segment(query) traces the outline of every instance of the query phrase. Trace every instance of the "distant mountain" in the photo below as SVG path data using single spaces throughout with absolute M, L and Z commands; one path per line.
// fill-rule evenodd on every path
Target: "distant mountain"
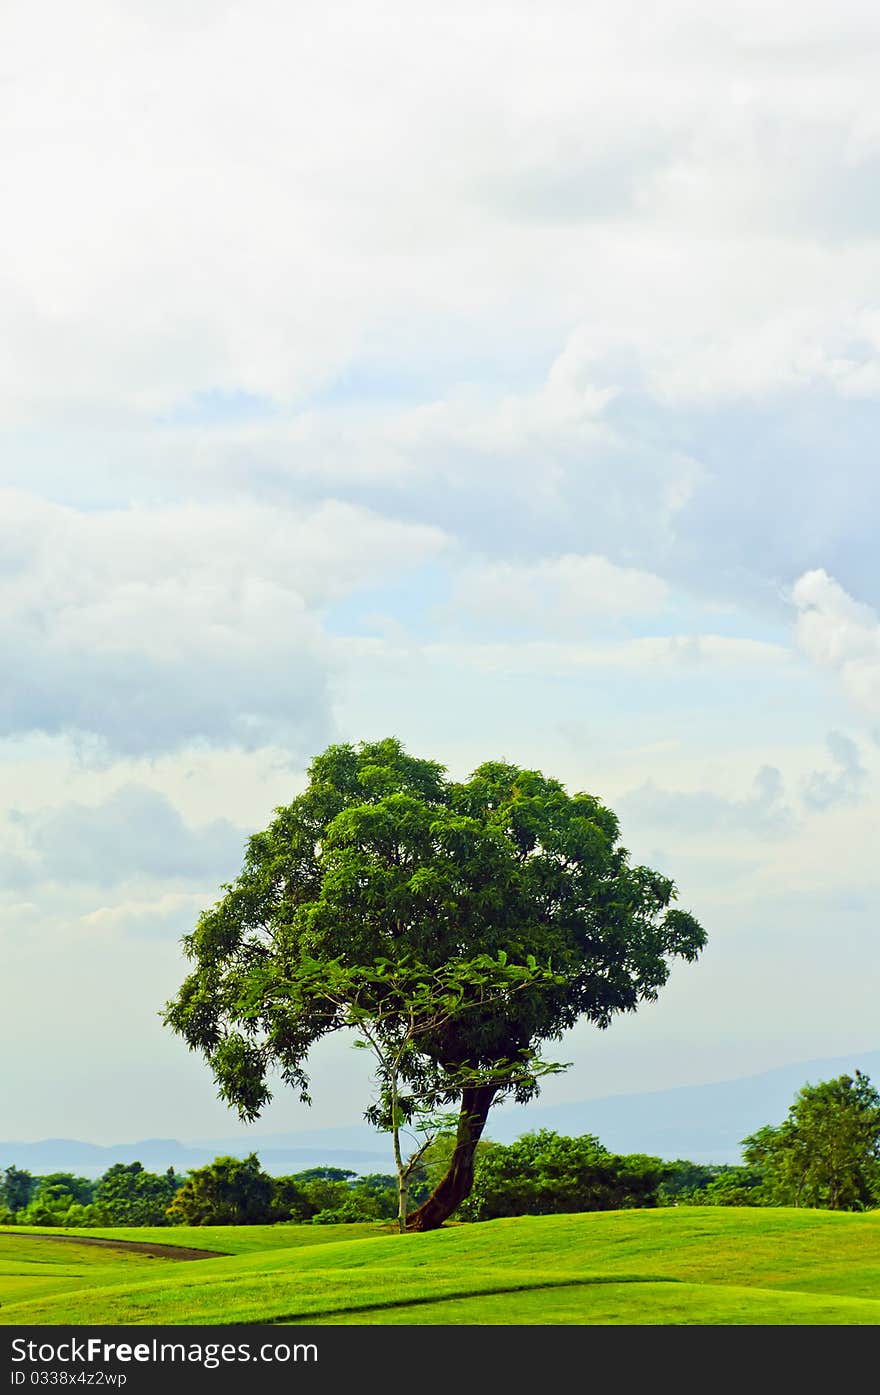
M 669 1159 L 684 1158 L 699 1162 L 734 1163 L 741 1161 L 740 1140 L 765 1124 L 780 1124 L 801 1086 L 860 1070 L 880 1086 L 880 1050 L 793 1064 L 754 1076 L 657 1092 L 612 1096 L 556 1105 L 501 1105 L 490 1114 L 485 1136 L 508 1143 L 525 1132 L 545 1128 L 569 1135 L 592 1133 L 610 1150 L 623 1153 L 641 1152 Z
M 793 1064 L 754 1076 L 652 1092 L 595 1098 L 554 1105 L 502 1105 L 491 1111 L 485 1137 L 508 1143 L 526 1132 L 546 1128 L 568 1135 L 595 1133 L 606 1147 L 620 1153 L 643 1152 L 668 1159 L 685 1158 L 699 1162 L 731 1163 L 740 1161 L 740 1140 L 764 1124 L 780 1123 L 800 1086 L 860 1069 L 880 1085 L 880 1050 Z M 100 1145 L 68 1139 L 0 1143 L 0 1169 L 12 1164 L 35 1173 L 69 1171 L 96 1177 L 114 1163 L 140 1161 L 148 1170 L 161 1171 L 172 1165 L 178 1172 L 203 1165 L 220 1155 L 243 1156 L 255 1150 L 265 1170 L 276 1175 L 317 1166 L 344 1167 L 358 1173 L 393 1171 L 390 1140 L 365 1124 L 274 1135 L 248 1131 L 230 1137 L 201 1140 L 149 1139 L 115 1145 Z
M 317 1166 L 337 1166 L 359 1173 L 394 1170 L 388 1139 L 365 1125 L 351 1129 L 329 1130 L 274 1136 L 243 1134 L 231 1138 L 182 1142 L 175 1139 L 149 1139 L 113 1145 L 99 1145 L 72 1139 L 49 1139 L 33 1142 L 0 1142 L 0 1169 L 11 1164 L 37 1174 L 64 1170 L 91 1177 L 99 1176 L 112 1164 L 139 1161 L 150 1171 L 163 1171 L 172 1165 L 178 1173 L 203 1165 L 222 1155 L 241 1157 L 255 1150 L 264 1169 L 275 1176 Z

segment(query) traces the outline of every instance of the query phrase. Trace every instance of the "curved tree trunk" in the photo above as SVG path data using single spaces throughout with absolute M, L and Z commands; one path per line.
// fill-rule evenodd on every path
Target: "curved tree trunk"
M 447 1173 L 426 1201 L 407 1217 L 407 1229 L 411 1231 L 428 1231 L 439 1227 L 468 1195 L 473 1184 L 475 1151 L 498 1087 L 491 1085 L 467 1087 L 463 1090 L 457 1130 L 457 1140 Z

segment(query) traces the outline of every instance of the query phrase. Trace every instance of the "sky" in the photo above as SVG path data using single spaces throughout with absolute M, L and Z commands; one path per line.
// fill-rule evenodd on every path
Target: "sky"
M 728 1079 L 799 1061 L 877 1050 L 880 787 L 880 88 L 880 11 L 866 0 L 609 3 L 335 3 L 6 0 L 0 62 L 0 153 L 6 186 L 0 236 L 0 965 L 0 1138 L 228 1137 L 242 1126 L 217 1097 L 208 1067 L 159 1021 L 188 968 L 179 941 L 239 871 L 245 841 L 303 788 L 310 759 L 330 743 L 398 736 L 413 754 L 442 761 L 456 779 L 493 757 L 541 770 L 613 807 L 632 858 L 669 874 L 710 938 L 697 964 L 675 966 L 659 1001 L 601 1031 L 579 1026 L 558 1047 L 570 1070 L 544 1084 L 545 1103 Z M 334 1038 L 314 1054 L 310 1110 L 281 1089 L 254 1133 L 356 1123 L 372 1097 L 367 1055 Z

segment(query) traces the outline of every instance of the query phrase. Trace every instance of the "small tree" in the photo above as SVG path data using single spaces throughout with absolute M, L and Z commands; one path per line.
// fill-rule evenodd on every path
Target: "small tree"
M 20 1169 L 11 1164 L 3 1173 L 0 1185 L 0 1200 L 13 1214 L 25 1209 L 36 1192 L 40 1180 L 27 1171 Z
M 744 1162 L 760 1171 L 768 1203 L 842 1210 L 857 1210 L 880 1203 L 880 1096 L 866 1075 L 857 1070 L 854 1076 L 845 1075 L 816 1085 L 805 1085 L 798 1093 L 785 1121 L 779 1127 L 765 1126 L 743 1140 Z
M 52 1227 L 65 1225 L 68 1211 L 75 1205 L 70 1194 L 57 1194 L 42 1199 L 35 1197 L 24 1210 L 16 1213 L 16 1222 L 23 1225 Z
M 25 1209 L 16 1213 L 16 1219 L 21 1224 L 32 1225 L 59 1226 L 79 1224 L 93 1224 L 94 1218 L 91 1202 L 95 1183 L 89 1179 L 65 1172 L 59 1172 L 36 1177 L 37 1188 Z
M 522 1104 L 539 1092 L 540 1044 L 558 1038 L 582 1017 L 599 1027 L 657 997 L 673 959 L 695 960 L 706 939 L 693 916 L 671 907 L 677 893 L 673 881 L 645 866 L 631 866 L 613 813 L 590 794 L 568 795 L 560 782 L 501 761 L 484 764 L 465 782 L 448 781 L 440 764 L 410 757 L 395 738 L 330 748 L 311 763 L 308 787 L 261 833 L 250 838 L 242 874 L 183 942 L 194 966 L 163 1019 L 209 1061 L 221 1096 L 251 1122 L 271 1097 L 268 1080 L 273 1069 L 308 1102 L 307 1056 L 318 1039 L 339 1028 L 378 1026 L 380 1097 L 369 1114 L 391 1128 L 422 1102 L 457 1107 L 456 1144 L 446 1176 L 408 1219 L 410 1229 L 434 1229 L 453 1213 L 472 1186 L 474 1153 L 493 1102 L 509 1094 Z M 439 1015 L 420 1000 L 417 1026 L 401 1046 L 401 1013 L 375 977 L 383 962 L 411 974 L 415 994 L 447 990 L 446 966 L 459 975 L 460 1003 Z M 479 1003 L 475 974 L 490 962 L 529 977 L 513 989 L 495 977 Z M 336 978 L 332 995 L 320 988 L 324 971 Z
M 99 1180 L 95 1192 L 95 1207 L 104 1224 L 120 1226 L 164 1225 L 168 1223 L 167 1210 L 184 1180 L 171 1168 L 161 1175 L 146 1171 L 138 1161 L 128 1164 L 118 1163 L 111 1166 Z
M 722 1169 L 722 1165 L 696 1163 L 690 1160 L 680 1158 L 667 1163 L 666 1174 L 658 1189 L 658 1204 L 662 1206 L 670 1206 L 689 1201 L 694 1193 L 713 1181 Z
M 399 1200 L 398 1179 L 396 1175 L 376 1173 L 359 1176 L 351 1185 L 351 1194 L 359 1200 L 375 1200 L 377 1208 L 378 1219 L 391 1220 L 399 1214 Z M 412 1197 L 413 1190 L 411 1178 L 410 1197 Z
M 93 1180 L 67 1172 L 57 1172 L 40 1176 L 36 1179 L 38 1184 L 36 1194 L 38 1200 L 48 1200 L 63 1194 L 68 1195 L 75 1204 L 88 1205 L 93 1201 L 96 1185 Z
M 309 1220 L 319 1208 L 314 1204 L 309 1194 L 309 1185 L 296 1176 L 272 1176 L 272 1207 L 277 1220 L 291 1220 L 299 1222 Z
M 712 1168 L 712 1174 L 701 1184 L 679 1193 L 679 1200 L 688 1205 L 735 1206 L 757 1207 L 773 1204 L 765 1184 L 765 1176 L 762 1170 L 753 1166 L 723 1165 Z M 661 1201 L 665 1200 L 661 1188 Z
M 272 1178 L 261 1170 L 257 1155 L 252 1153 L 242 1160 L 227 1156 L 216 1158 L 211 1164 L 191 1171 L 167 1209 L 168 1220 L 173 1224 L 198 1225 L 255 1224 L 272 1222 L 281 1218 L 275 1204 L 275 1191 Z

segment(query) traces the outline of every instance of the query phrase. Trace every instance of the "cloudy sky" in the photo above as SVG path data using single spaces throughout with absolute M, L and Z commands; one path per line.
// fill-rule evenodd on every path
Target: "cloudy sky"
M 302 788 L 308 759 L 330 742 L 396 736 L 459 776 L 495 756 L 540 769 L 611 804 L 633 856 L 671 875 L 711 938 L 699 964 L 676 969 L 659 1003 L 601 1033 L 577 1029 L 560 1049 L 573 1068 L 545 1086 L 547 1102 L 721 1079 L 808 1059 L 877 1049 L 880 715 L 880 89 L 880 11 L 866 0 L 609 3 L 326 3 L 7 0 L 0 51 L 0 146 L 5 188 L 0 240 L 0 655 L 0 964 L 0 1138 L 190 1138 L 236 1131 L 204 1065 L 158 1022 L 185 971 L 178 940 L 239 870 L 244 840 Z M 354 1123 L 370 1099 L 367 1062 L 338 1041 L 316 1056 L 312 1111 L 280 1094 L 261 1124 L 272 1131 Z

